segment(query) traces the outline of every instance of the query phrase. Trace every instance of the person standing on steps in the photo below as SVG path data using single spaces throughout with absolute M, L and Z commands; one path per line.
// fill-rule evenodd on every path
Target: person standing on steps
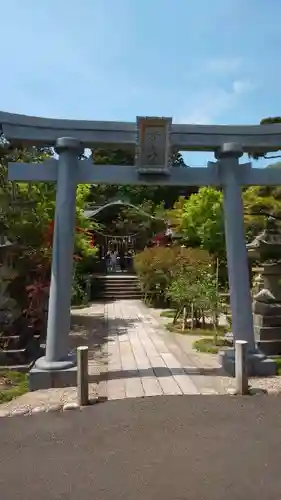
M 120 264 L 121 270 L 122 272 L 126 270 L 126 266 L 125 255 L 123 248 L 119 251 Z
M 117 260 L 118 254 L 117 250 L 113 250 L 112 252 L 111 250 L 110 259 L 111 271 L 114 272 L 116 272 Z

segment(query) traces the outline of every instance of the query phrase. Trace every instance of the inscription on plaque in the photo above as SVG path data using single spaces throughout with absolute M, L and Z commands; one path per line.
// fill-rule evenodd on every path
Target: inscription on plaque
M 169 173 L 170 142 L 170 134 L 172 119 L 170 118 L 160 118 L 138 117 L 137 120 L 137 140 L 136 163 L 138 170 L 142 173 Z

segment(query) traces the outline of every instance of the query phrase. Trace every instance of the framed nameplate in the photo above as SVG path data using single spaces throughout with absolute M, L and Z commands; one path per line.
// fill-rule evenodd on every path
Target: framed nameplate
M 167 174 L 170 170 L 169 159 L 170 161 L 170 138 L 172 118 L 144 117 L 137 117 L 137 138 L 136 159 L 136 163 L 139 173 L 146 174 Z

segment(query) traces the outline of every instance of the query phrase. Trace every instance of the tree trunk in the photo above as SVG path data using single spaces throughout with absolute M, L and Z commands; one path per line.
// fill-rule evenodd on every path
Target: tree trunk
M 201 315 L 202 319 L 202 327 L 205 328 L 206 326 L 206 322 L 204 310 L 202 310 L 202 317 Z
M 218 328 L 217 315 L 213 313 L 213 319 L 212 317 L 213 321 L 214 335 L 214 344 L 217 345 L 218 335 Z
M 181 307 L 177 309 L 175 315 L 173 319 L 173 324 L 175 325 L 181 313 L 183 308 Z
M 195 312 L 194 311 L 194 305 L 195 304 L 191 303 L 191 329 L 194 329 L 194 320 L 195 320 L 194 316 Z
M 186 327 L 187 314 L 187 310 L 186 306 L 184 306 L 183 311 L 182 329 L 182 331 L 184 331 Z

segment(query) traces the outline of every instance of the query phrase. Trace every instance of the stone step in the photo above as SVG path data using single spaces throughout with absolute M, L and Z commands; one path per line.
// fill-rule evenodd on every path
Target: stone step
M 96 294 L 95 298 L 102 297 L 115 297 L 120 299 L 120 298 L 125 296 L 134 298 L 135 297 L 142 297 L 142 295 L 140 292 L 136 292 L 132 293 L 132 292 L 129 293 L 125 291 L 120 291 L 118 294 L 113 292 L 108 291 L 110 292 L 105 292 Z
M 97 294 L 100 298 L 100 296 L 105 297 L 117 297 L 119 298 L 124 297 L 124 296 L 133 298 L 134 297 L 142 297 L 142 295 L 140 291 L 133 292 L 129 292 L 123 291 L 122 290 L 117 293 L 111 291 L 101 292 Z
M 259 327 L 255 326 L 254 329 L 256 338 L 260 341 L 267 341 L 274 340 L 281 341 L 281 326 L 265 327 Z
M 101 289 L 112 288 L 116 289 L 117 288 L 124 288 L 126 287 L 133 288 L 131 287 L 138 288 L 140 287 L 139 283 L 133 282 L 122 283 L 118 282 L 114 283 L 110 282 L 105 282 L 107 283 L 100 283 L 94 284 L 93 283 L 92 288 L 97 288 Z
M 281 339 L 279 340 L 266 340 L 258 341 L 257 344 L 261 352 L 267 356 L 280 356 L 281 354 Z
M 8 366 L 18 364 L 23 364 L 28 362 L 28 352 L 26 348 L 21 348 L 23 349 L 4 349 L 0 351 L 0 363 L 1 367 L 4 365 Z
M 107 287 L 98 289 L 101 290 L 99 291 L 105 292 L 109 291 L 113 293 L 117 293 L 120 291 L 125 291 L 129 293 L 132 292 L 132 293 L 136 291 L 140 292 L 140 288 L 135 286 L 130 287 L 126 286 L 120 287 L 122 286 L 117 287 L 107 286 Z
M 103 280 L 112 279 L 124 279 L 122 280 L 128 279 L 132 279 L 137 280 L 139 279 L 137 275 L 133 274 L 122 273 L 120 272 L 121 273 L 116 273 L 101 275 L 92 275 L 91 278 L 94 279 L 99 279 Z
M 4 349 L 2 350 L 9 349 L 13 349 L 17 347 L 19 343 L 20 339 L 20 335 L 2 335 L 0 338 L 0 349 Z
M 126 281 L 120 280 L 122 281 L 117 280 L 114 280 L 110 281 L 101 281 L 96 285 L 105 287 L 108 286 L 139 286 L 139 282 L 137 281 Z M 92 285 L 95 286 L 95 284 Z
M 255 314 L 254 317 L 254 322 L 255 326 L 260 327 L 271 327 L 280 326 L 281 328 L 281 316 L 279 315 L 274 316 L 262 315 Z
M 0 349 L 21 349 L 26 342 L 24 337 L 20 335 L 3 335 L 1 336 L 0 337 Z M 37 342 L 41 339 L 39 334 L 35 334 L 27 341 L 27 345 L 32 342 Z
M 140 286 L 138 277 L 136 275 L 132 275 L 119 273 L 118 274 L 94 276 L 92 281 L 91 290 L 92 298 L 95 299 L 116 299 L 140 299 L 142 296 L 142 292 Z
M 99 283 L 137 283 L 140 281 L 137 279 L 132 277 L 128 278 L 123 277 L 113 278 L 107 277 L 109 278 L 97 278 L 92 280 L 92 283 L 98 282 Z
M 34 363 L 33 361 L 26 364 L 22 364 L 6 365 L 0 366 L 0 376 L 2 371 L 14 371 L 18 372 L 25 373 L 29 372 Z

